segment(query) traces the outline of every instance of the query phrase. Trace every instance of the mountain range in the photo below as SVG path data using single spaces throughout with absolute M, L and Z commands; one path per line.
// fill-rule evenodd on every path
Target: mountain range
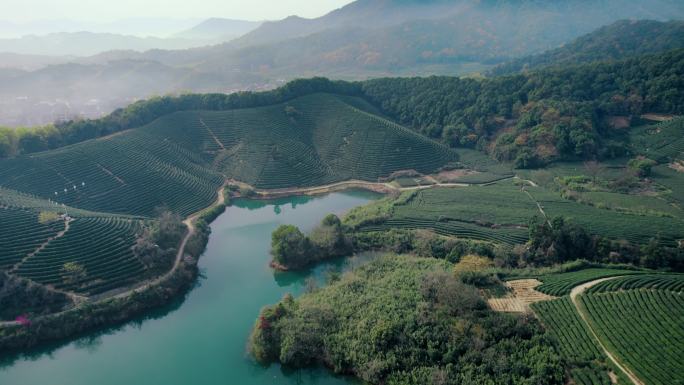
M 296 77 L 323 76 L 351 80 L 388 76 L 441 75 L 463 75 L 483 72 L 499 64 L 556 48 L 596 29 L 621 19 L 651 19 L 659 21 L 684 18 L 684 5 L 675 0 L 570 0 L 562 3 L 542 0 L 428 0 L 359 0 L 319 18 L 306 19 L 293 16 L 279 21 L 265 22 L 239 38 L 221 44 L 178 50 L 155 49 L 142 52 L 131 50 L 111 51 L 31 71 L 19 70 L 0 70 L 0 78 L 5 86 L 0 91 L 0 102 L 5 105 L 0 124 L 26 125 L 25 116 L 42 117 L 40 105 L 54 105 L 56 100 L 66 101 L 70 108 L 55 113 L 53 108 L 38 122 L 79 116 L 92 117 L 154 94 L 193 92 L 226 92 L 272 88 Z M 175 37 L 196 36 L 215 29 L 219 22 L 209 20 L 201 25 Z M 13 99 L 22 96 L 22 106 L 18 107 Z M 98 109 L 88 108 L 95 103 Z

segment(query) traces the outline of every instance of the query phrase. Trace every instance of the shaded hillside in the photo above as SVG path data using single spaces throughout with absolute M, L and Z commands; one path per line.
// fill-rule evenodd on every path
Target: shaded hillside
M 209 205 L 216 198 L 216 191 L 227 176 L 264 188 L 304 187 L 354 179 L 374 181 L 395 171 L 407 169 L 429 172 L 457 159 L 456 153 L 403 127 L 358 108 L 364 106 L 364 101 L 357 100 L 350 104 L 342 97 L 328 94 L 314 94 L 281 104 L 216 112 L 191 110 L 166 115 L 148 125 L 108 137 L 33 155 L 0 161 L 0 185 L 84 209 L 151 216 L 156 207 L 163 206 L 183 215 L 187 215 Z
M 530 70 L 542 67 L 553 66 L 573 65 L 597 61 L 612 61 L 625 59 L 634 56 L 657 53 L 679 48 L 684 48 L 684 21 L 661 22 L 649 20 L 636 21 L 632 20 L 622 20 L 581 37 L 559 48 L 548 51 L 541 54 L 522 58 L 497 66 L 490 71 L 490 75 L 503 75 L 525 70 Z
M 310 19 L 293 16 L 277 21 L 264 22 L 260 27 L 231 43 L 231 45 L 238 47 L 244 47 L 276 42 L 306 36 L 327 30 L 352 27 L 367 29 L 374 29 L 392 26 L 410 20 L 443 18 L 449 15 L 457 13 L 471 6 L 468 1 L 426 0 L 420 1 L 410 0 L 358 0 L 318 18 Z

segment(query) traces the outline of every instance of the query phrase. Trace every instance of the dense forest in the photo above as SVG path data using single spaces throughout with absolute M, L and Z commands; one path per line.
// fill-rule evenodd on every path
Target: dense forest
M 664 54 L 639 57 L 615 63 L 599 63 L 556 69 L 548 69 L 528 73 L 483 80 L 442 77 L 403 79 L 381 79 L 369 81 L 363 84 L 364 95 L 388 114 L 403 124 L 417 129 L 426 135 L 455 146 L 475 147 L 502 161 L 514 160 L 518 167 L 532 167 L 557 159 L 587 159 L 620 155 L 625 151 L 624 144 L 610 139 L 621 133 L 611 128 L 606 119 L 614 115 L 631 116 L 647 112 L 682 113 L 684 106 L 684 50 L 675 50 Z
M 449 270 L 451 264 L 432 259 L 386 256 L 343 276 L 329 285 L 296 299 L 288 295 L 276 305 L 264 308 L 254 327 L 249 347 L 255 358 L 264 363 L 278 361 L 291 367 L 303 367 L 314 364 L 326 365 L 338 373 L 352 374 L 372 384 L 546 384 L 562 384 L 564 377 L 562 361 L 550 340 L 533 317 L 509 315 L 490 311 L 475 287 L 464 283 Z

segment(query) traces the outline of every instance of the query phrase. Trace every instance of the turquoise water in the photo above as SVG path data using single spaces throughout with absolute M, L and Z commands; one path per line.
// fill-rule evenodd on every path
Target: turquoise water
M 268 267 L 271 232 L 280 224 L 295 224 L 307 232 L 331 211 L 338 214 L 376 198 L 375 194 L 355 190 L 318 197 L 292 197 L 268 202 L 238 201 L 212 224 L 212 233 L 205 253 L 199 261 L 201 278 L 195 288 L 183 299 L 172 305 L 120 327 L 85 336 L 70 343 L 48 347 L 30 354 L 4 361 L 0 367 L 0 385 L 54 385 L 218 384 L 252 385 L 275 384 L 356 384 L 351 378 L 336 377 L 324 369 L 289 371 L 277 365 L 264 367 L 251 361 L 246 354 L 246 342 L 252 326 L 262 306 L 276 302 L 286 293 L 300 294 L 305 288 L 307 278 L 312 276 L 321 282 L 329 269 L 344 269 L 357 258 L 338 260 L 304 273 L 276 273 Z

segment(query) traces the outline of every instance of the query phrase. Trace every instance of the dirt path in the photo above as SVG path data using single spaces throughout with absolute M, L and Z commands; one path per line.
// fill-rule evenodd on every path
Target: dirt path
M 614 356 L 604 345 L 601 341 L 588 320 L 588 316 L 587 316 L 576 298 L 580 295 L 587 289 L 599 283 L 609 280 L 619 278 L 619 276 L 615 277 L 611 277 L 599 279 L 582 284 L 572 289 L 570 296 L 572 302 L 581 318 L 595 339 L 606 356 L 636 385 L 645 385 L 633 372 L 621 364 Z
M 12 274 L 16 272 L 22 264 L 26 262 L 30 258 L 34 256 L 44 249 L 53 241 L 62 237 L 67 233 L 70 228 L 70 223 L 74 220 L 71 218 L 64 220 L 65 225 L 64 230 L 60 231 L 54 236 L 49 238 L 32 252 L 28 254 L 20 261 L 15 264 L 8 272 L 8 273 Z M 48 286 L 40 284 L 48 290 L 54 292 L 63 294 L 69 297 L 74 303 L 78 303 L 83 301 L 87 299 L 86 297 L 69 291 L 61 290 Z
M 18 268 L 29 259 L 41 251 L 52 241 L 60 238 L 65 235 L 65 233 L 70 229 L 70 224 L 73 219 L 69 218 L 64 220 L 64 230 L 60 231 L 54 236 L 49 238 L 35 249 L 34 251 L 28 254 L 18 262 L 11 267 L 8 271 L 10 274 L 15 273 Z
M 99 163 L 96 163 L 97 166 L 104 172 L 113 178 L 122 185 L 126 185 L 125 181 L 123 180 L 108 169 L 103 166 Z
M 202 212 L 208 208 L 216 206 L 225 203 L 224 189 L 228 182 L 226 181 L 217 192 L 218 197 L 214 204 L 193 214 L 182 222 L 188 227 L 188 231 L 182 240 L 177 252 L 173 266 L 167 273 L 152 280 L 144 282 L 139 285 L 114 295 L 104 296 L 100 298 L 95 302 L 102 300 L 114 298 L 122 298 L 144 290 L 152 286 L 160 283 L 172 276 L 178 268 L 185 254 L 185 249 L 188 241 L 195 233 L 195 222 Z M 77 303 L 87 300 L 89 298 L 70 292 L 61 291 L 54 289 L 50 289 L 54 291 L 63 293 L 71 297 L 74 302 Z M 20 323 L 16 321 L 0 321 L 0 328 L 19 325 Z M 68 309 L 60 312 L 49 314 L 52 316 L 65 313 L 72 310 Z
M 537 205 L 538 209 L 546 221 L 549 227 L 553 227 L 546 213 L 545 212 L 543 207 L 523 186 L 522 189 L 523 192 Z
M 106 298 L 120 298 L 128 296 L 134 293 L 142 291 L 150 287 L 158 284 L 171 277 L 178 268 L 185 254 L 185 250 L 187 243 L 195 233 L 195 223 L 197 219 L 206 208 L 193 214 L 182 222 L 187 226 L 188 230 L 186 234 L 182 240 L 175 258 L 174 263 L 171 269 L 163 275 L 134 288 Z M 217 193 L 218 196 L 216 201 L 210 207 L 214 207 L 225 203 L 224 189 L 227 184 L 227 181 L 219 189 Z
M 199 121 L 204 127 L 217 144 L 222 150 L 226 150 L 225 146 L 223 144 L 218 138 L 210 127 L 207 125 L 205 123 L 200 117 L 199 120 Z

